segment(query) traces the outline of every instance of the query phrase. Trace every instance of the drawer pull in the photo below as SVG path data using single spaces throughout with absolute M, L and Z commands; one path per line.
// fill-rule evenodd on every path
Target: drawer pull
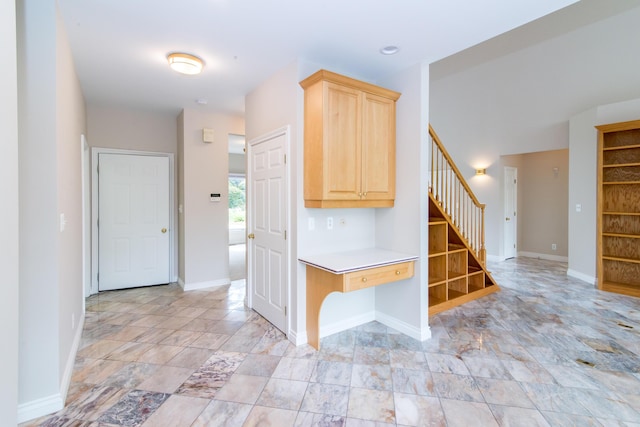
M 401 273 L 400 270 L 396 270 L 395 274 L 398 275 L 402 274 Z
M 365 277 L 363 277 L 362 280 L 362 282 L 367 282 L 367 278 Z

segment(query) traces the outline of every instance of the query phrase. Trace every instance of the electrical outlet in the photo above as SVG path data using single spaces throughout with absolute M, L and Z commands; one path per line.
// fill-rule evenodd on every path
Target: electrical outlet
M 553 251 L 557 250 L 557 244 L 553 243 L 551 246 L 551 248 Z
M 341 226 L 345 226 L 346 224 L 346 220 L 343 218 L 342 217 L 339 221 L 339 223 Z
M 333 217 L 327 217 L 327 230 L 332 230 L 333 228 Z
M 72 329 L 75 329 L 75 313 L 72 313 L 71 317 L 71 321 Z

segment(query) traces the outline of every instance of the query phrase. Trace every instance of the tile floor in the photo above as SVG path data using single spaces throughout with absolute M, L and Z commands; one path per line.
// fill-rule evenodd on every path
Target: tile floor
M 319 353 L 308 346 L 294 347 L 263 318 L 243 306 L 244 282 L 210 290 L 184 293 L 175 285 L 103 293 L 88 299 L 85 327 L 65 410 L 25 425 L 69 426 L 387 426 L 640 426 L 640 299 L 599 292 L 590 285 L 566 276 L 566 264 L 525 258 L 490 265 L 503 291 L 430 318 L 432 339 L 421 343 L 374 322 L 322 339 Z

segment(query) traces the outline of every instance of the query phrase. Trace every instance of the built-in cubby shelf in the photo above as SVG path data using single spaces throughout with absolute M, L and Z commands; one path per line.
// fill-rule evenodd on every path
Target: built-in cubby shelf
M 640 120 L 628 122 L 597 126 L 599 150 L 598 169 L 598 285 L 598 289 L 640 297 Z
M 429 241 L 429 314 L 433 315 L 499 290 L 497 285 L 464 243 L 454 227 L 443 215 L 435 202 L 430 196 Z

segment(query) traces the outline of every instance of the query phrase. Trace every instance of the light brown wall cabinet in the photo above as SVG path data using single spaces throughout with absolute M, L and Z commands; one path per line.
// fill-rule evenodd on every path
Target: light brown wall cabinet
M 640 297 L 640 120 L 628 122 L 597 126 L 599 150 L 598 171 L 598 287 L 602 290 Z
M 400 97 L 399 93 L 324 70 L 320 70 L 299 83 L 305 91 L 304 102 L 304 191 L 305 207 L 316 208 L 393 207 L 395 195 L 395 140 L 396 100 Z

